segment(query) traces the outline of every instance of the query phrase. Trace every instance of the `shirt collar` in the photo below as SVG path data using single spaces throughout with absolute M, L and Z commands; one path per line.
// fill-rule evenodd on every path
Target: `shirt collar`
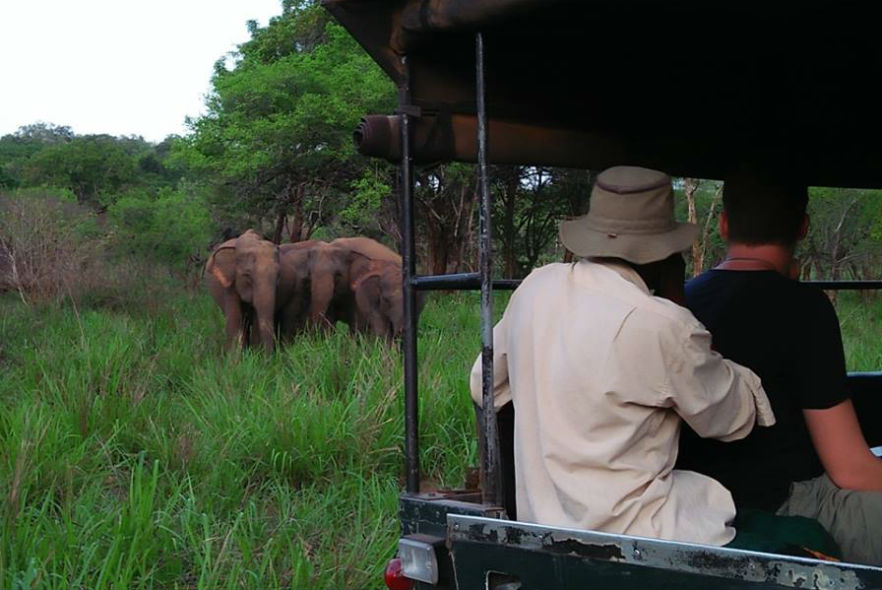
M 614 271 L 619 274 L 622 278 L 638 287 L 642 291 L 648 295 L 653 295 L 642 278 L 632 267 L 624 263 L 617 262 L 607 259 L 582 259 L 581 263 L 595 264 Z

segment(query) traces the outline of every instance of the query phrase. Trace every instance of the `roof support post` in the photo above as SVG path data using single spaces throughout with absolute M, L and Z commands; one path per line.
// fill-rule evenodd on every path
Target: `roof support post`
M 411 137 L 411 117 L 413 109 L 411 104 L 409 66 L 406 55 L 402 59 L 404 76 L 399 88 L 399 98 L 398 115 L 400 119 L 401 147 L 401 159 L 399 168 L 400 224 L 402 231 L 401 243 L 404 310 L 403 352 L 405 396 L 405 437 L 406 491 L 411 494 L 419 493 L 420 486 L 418 403 L 417 342 L 417 318 L 414 286 L 412 281 L 416 274 L 414 230 L 413 193 L 414 182 Z
M 493 334 L 491 240 L 491 207 L 487 167 L 487 140 L 488 130 L 485 99 L 484 54 L 483 35 L 479 32 L 476 36 L 476 79 L 478 175 L 480 192 L 479 225 L 479 267 L 481 287 L 482 380 L 482 447 L 483 451 L 482 462 L 483 478 L 482 499 L 485 504 L 502 505 L 498 429 L 493 397 Z

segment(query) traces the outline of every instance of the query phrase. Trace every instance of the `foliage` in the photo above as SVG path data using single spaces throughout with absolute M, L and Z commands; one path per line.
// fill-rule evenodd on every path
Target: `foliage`
M 819 278 L 849 278 L 854 279 L 882 277 L 882 252 L 879 247 L 882 236 L 882 191 L 813 187 L 810 191 L 809 211 L 810 225 L 808 236 L 800 248 L 803 254 L 805 271 Z
M 163 188 L 154 194 L 146 190 L 133 190 L 126 193 L 108 208 L 108 214 L 113 224 L 114 242 L 118 250 L 167 265 L 181 267 L 194 257 L 203 253 L 212 236 L 212 225 L 205 202 L 198 194 L 189 193 L 182 189 Z
M 0 189 L 9 189 L 19 187 L 22 183 L 22 167 L 28 158 L 42 149 L 50 145 L 70 141 L 73 137 L 73 133 L 69 127 L 38 122 L 34 124 L 24 126 L 19 128 L 16 133 L 7 135 L 0 138 Z
M 272 355 L 224 355 L 221 315 L 209 297 L 170 290 L 152 307 L 142 306 L 123 313 L 80 307 L 25 307 L 9 294 L 0 298 L 0 538 L 0 587 L 64 588 L 359 588 L 382 587 L 382 571 L 398 539 L 397 500 L 404 478 L 402 380 L 399 354 L 378 341 L 354 339 L 343 329 L 326 336 L 308 335 Z M 419 339 L 421 456 L 426 488 L 463 485 L 466 468 L 476 462 L 475 431 L 466 375 L 480 348 L 477 294 L 456 294 L 431 300 L 425 309 Z M 856 293 L 844 293 L 838 304 L 850 370 L 878 369 L 881 361 L 882 299 L 875 293 L 867 306 Z
M 31 588 L 82 588 L 159 587 L 362 588 L 382 586 L 382 570 L 393 553 L 398 534 L 397 499 L 403 481 L 401 367 L 397 352 L 375 339 L 354 339 L 342 328 L 328 336 L 306 336 L 271 356 L 246 354 L 231 357 L 222 353 L 223 317 L 208 296 L 171 291 L 152 312 L 146 307 L 123 313 L 80 307 L 25 308 L 10 297 L 0 297 L 0 551 L 0 588 L 28 580 Z M 466 467 L 475 462 L 473 414 L 464 376 L 478 348 L 476 298 L 469 296 L 428 303 L 421 333 L 421 454 L 427 480 L 446 487 L 463 485 Z
M 232 70 L 217 62 L 206 115 L 190 122 L 193 133 L 177 143 L 177 157 L 217 189 L 213 203 L 226 219 L 245 218 L 250 225 L 262 219 L 277 220 L 276 240 L 280 239 L 285 218 L 291 215 L 293 227 L 289 229 L 294 240 L 307 237 L 317 225 L 332 222 L 352 183 L 362 178 L 366 161 L 355 154 L 350 133 L 365 112 L 391 109 L 392 86 L 377 67 L 342 28 L 330 22 L 319 6 L 311 3 L 286 3 L 284 13 L 264 28 L 251 24 L 252 39 L 239 47 Z
M 7 194 L 0 194 L 0 292 L 13 289 L 24 302 L 56 300 L 77 292 L 83 285 L 83 276 L 86 269 L 95 263 L 102 248 L 99 229 L 94 215 L 74 201 L 69 193 L 63 191 L 20 190 Z
M 136 176 L 136 164 L 118 140 L 110 136 L 97 135 L 75 137 L 65 142 L 51 144 L 30 157 L 24 168 L 24 182 L 32 186 L 40 184 L 67 188 L 76 195 L 78 202 L 96 207 L 106 207 L 121 189 L 134 183 Z

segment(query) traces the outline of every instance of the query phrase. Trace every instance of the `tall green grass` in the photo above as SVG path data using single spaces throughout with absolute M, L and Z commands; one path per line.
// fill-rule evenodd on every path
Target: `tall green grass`
M 380 588 L 382 571 L 398 537 L 397 497 L 403 485 L 403 427 L 401 362 L 398 352 L 370 338 L 352 338 L 342 326 L 334 333 L 303 336 L 273 355 L 222 352 L 222 317 L 206 295 L 172 292 L 142 309 L 93 309 L 71 306 L 25 307 L 13 297 L 0 297 L 0 588 Z M 476 445 L 467 374 L 480 345 L 475 295 L 435 295 L 423 314 L 420 333 L 421 459 L 425 479 L 433 485 L 453 487 L 463 484 L 467 467 L 476 463 Z M 875 294 L 866 302 L 857 294 L 842 294 L 838 303 L 851 370 L 879 370 L 881 363 L 882 300 Z
M 334 333 L 307 335 L 272 355 L 222 352 L 222 316 L 207 296 L 177 293 L 152 310 L 141 313 L 53 306 L 29 309 L 9 296 L 0 301 L 0 588 L 75 588 L 378 587 L 398 537 L 397 498 L 403 479 L 403 425 L 401 360 L 397 351 L 371 338 L 352 338 L 342 325 Z M 466 374 L 478 348 L 477 308 L 455 295 L 430 301 L 424 314 L 420 342 L 422 464 L 428 481 L 444 486 L 463 485 L 467 465 L 475 463 L 474 427 Z

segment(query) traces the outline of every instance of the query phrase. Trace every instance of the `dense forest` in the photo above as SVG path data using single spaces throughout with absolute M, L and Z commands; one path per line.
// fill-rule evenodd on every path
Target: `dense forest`
M 218 57 L 204 115 L 188 121 L 189 133 L 154 144 L 137 137 L 77 134 L 68 126 L 36 122 L 0 139 L 0 288 L 47 294 L 73 288 L 59 276 L 82 283 L 84 265 L 110 265 L 122 257 L 193 281 L 212 246 L 253 226 L 275 242 L 354 235 L 370 236 L 395 247 L 399 239 L 395 166 L 358 155 L 350 136 L 361 115 L 394 111 L 395 88 L 348 34 L 314 3 L 285 1 L 282 13 L 264 27 L 249 22 L 250 38 L 232 55 Z M 559 219 L 587 212 L 593 171 L 510 166 L 492 168 L 497 274 L 520 278 L 537 265 L 565 257 L 556 235 Z M 813 188 L 811 206 L 812 230 L 800 253 L 805 278 L 878 278 L 882 264 L 882 195 L 877 191 Z M 476 175 L 473 165 L 447 163 L 418 170 L 416 191 L 420 271 L 441 274 L 475 267 Z M 695 272 L 714 264 L 723 252 L 715 221 L 720 208 L 720 182 L 678 178 L 680 216 L 698 223 L 704 229 L 689 258 Z M 51 243 L 67 243 L 64 254 L 50 256 Z

